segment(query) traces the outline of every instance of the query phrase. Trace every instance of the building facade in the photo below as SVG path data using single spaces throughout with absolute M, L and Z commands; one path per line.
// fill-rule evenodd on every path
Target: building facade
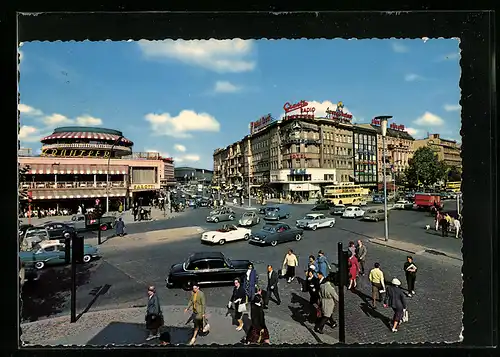
M 353 125 L 353 138 L 354 182 L 364 187 L 372 188 L 377 187 L 378 181 L 377 143 L 377 130 L 369 125 Z
M 42 154 L 38 156 L 19 156 L 18 161 L 21 167 L 30 167 L 24 183 L 20 182 L 21 187 L 28 190 L 33 206 L 50 209 L 76 211 L 78 206 L 92 207 L 97 199 L 109 203 L 109 210 L 116 210 L 121 205 L 126 209 L 133 202 L 143 198 L 145 203 L 160 190 L 161 182 L 172 180 L 165 168 L 165 159 L 145 153 L 131 153 L 133 142 L 123 137 L 122 133 L 115 130 L 100 128 L 66 127 L 55 129 L 53 134 L 42 140 Z M 173 165 L 173 159 L 166 160 Z
M 213 171 L 199 168 L 189 167 L 183 166 L 181 167 L 175 167 L 174 172 L 175 180 L 179 183 L 185 184 L 190 183 L 208 183 L 212 182 L 213 176 Z
M 444 161 L 448 166 L 454 166 L 460 168 L 462 167 L 461 148 L 459 144 L 455 141 L 441 138 L 439 134 L 429 134 L 426 138 L 414 141 L 413 145 L 413 149 L 416 150 L 421 147 L 429 147 L 436 152 L 440 161 Z

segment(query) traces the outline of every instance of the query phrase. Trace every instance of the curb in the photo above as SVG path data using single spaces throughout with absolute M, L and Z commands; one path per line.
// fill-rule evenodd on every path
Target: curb
M 390 243 L 390 240 L 387 242 L 381 238 L 371 237 L 373 238 L 368 239 L 369 242 L 375 244 L 386 247 L 396 250 L 403 251 L 408 253 L 417 255 L 421 255 L 426 253 L 431 254 L 441 255 L 449 258 L 463 262 L 463 258 L 450 253 L 445 252 L 410 243 L 400 242 L 406 244 L 411 244 L 414 248 L 414 249 L 395 246 Z

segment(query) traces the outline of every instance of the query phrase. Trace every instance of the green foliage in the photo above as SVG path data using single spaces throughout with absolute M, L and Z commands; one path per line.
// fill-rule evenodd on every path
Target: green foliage
M 28 189 L 22 187 L 22 183 L 26 182 L 26 176 L 31 168 L 27 165 L 26 165 L 22 167 L 18 164 L 18 173 L 19 181 L 18 179 L 19 185 L 19 199 L 20 203 L 23 199 L 28 199 Z
M 447 169 L 446 181 L 449 182 L 454 182 L 461 181 L 462 174 L 461 169 L 455 166 L 448 166 Z
M 422 185 L 425 187 L 429 187 L 446 178 L 447 172 L 447 168 L 444 162 L 439 161 L 435 152 L 431 149 L 427 147 L 423 147 L 416 150 L 411 161 L 410 162 L 408 167 L 405 171 L 405 176 L 408 183 L 408 187 L 416 188 Z

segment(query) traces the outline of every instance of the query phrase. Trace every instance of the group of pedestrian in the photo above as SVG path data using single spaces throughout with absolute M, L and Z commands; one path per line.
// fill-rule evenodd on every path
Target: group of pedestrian
M 134 218 L 134 221 L 140 221 L 147 220 L 151 219 L 151 209 L 148 210 L 141 206 L 136 202 L 133 205 L 132 209 L 132 213 Z
M 458 216 L 458 218 L 454 218 L 449 215 L 449 213 L 444 213 L 436 209 L 435 222 L 434 220 L 435 226 L 435 231 L 438 232 L 441 228 L 441 237 L 448 237 L 449 232 L 453 229 L 455 232 L 455 238 L 459 238 L 461 234 L 461 215 Z

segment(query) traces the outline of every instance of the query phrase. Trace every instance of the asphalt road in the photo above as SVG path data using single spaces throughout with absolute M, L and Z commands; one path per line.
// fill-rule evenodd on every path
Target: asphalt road
M 292 248 L 298 254 L 300 266 L 297 273 L 302 274 L 308 255 L 324 250 L 332 263 L 336 263 L 337 242 L 341 241 L 346 246 L 350 240 L 366 239 L 365 235 L 383 235 L 383 222 L 376 223 L 338 218 L 336 227 L 306 231 L 302 241 L 283 244 L 276 247 L 257 247 L 242 241 L 219 246 L 207 246 L 200 243 L 199 236 L 153 245 L 128 247 L 125 238 L 123 246 L 107 248 L 105 243 L 101 247 L 103 259 L 79 267 L 77 309 L 79 314 L 90 306 L 92 310 L 146 305 L 146 286 L 156 285 L 163 305 L 181 305 L 186 303 L 189 293 L 179 289 L 166 289 L 165 279 L 172 264 L 183 261 L 189 254 L 198 251 L 221 251 L 231 259 L 251 259 L 264 282 L 266 265 L 271 264 L 280 269 L 287 248 Z M 409 301 L 410 323 L 397 334 L 392 334 L 385 326 L 386 318 L 391 316 L 391 311 L 381 308 L 375 311 L 367 309 L 362 297 L 346 292 L 347 337 L 349 342 L 391 342 L 456 341 L 461 330 L 462 304 L 461 262 L 444 257 L 427 254 L 415 257 L 419 270 L 417 281 L 417 295 Z M 69 313 L 69 268 L 49 268 L 35 285 L 25 287 L 24 300 L 24 319 L 33 321 L 48 316 Z M 450 251 L 459 241 L 450 238 L 442 238 L 427 234 L 424 228 L 433 219 L 424 212 L 390 211 L 390 238 L 398 234 L 406 240 L 421 241 L 428 239 L 439 241 Z M 301 292 L 297 281 L 290 284 L 281 281 L 280 288 L 283 304 L 279 306 L 271 305 L 267 313 L 275 317 L 311 326 L 303 316 L 300 301 L 308 295 Z M 219 225 L 205 223 L 205 217 L 209 210 L 201 208 L 169 220 L 129 224 L 128 232 L 133 233 L 197 225 L 211 230 Z M 375 261 L 380 262 L 387 278 L 398 277 L 406 288 L 402 267 L 406 258 L 406 253 L 367 243 L 368 251 L 367 266 L 371 267 Z M 204 288 L 209 306 L 226 306 L 232 290 L 230 286 Z M 292 205 L 292 217 L 287 221 L 291 224 L 310 210 L 309 205 Z M 360 277 L 358 289 L 364 293 L 370 294 L 370 286 L 366 277 Z M 96 292 L 102 288 L 104 293 L 96 297 Z M 336 338 L 337 331 L 328 331 Z M 244 210 L 234 208 L 239 213 Z

